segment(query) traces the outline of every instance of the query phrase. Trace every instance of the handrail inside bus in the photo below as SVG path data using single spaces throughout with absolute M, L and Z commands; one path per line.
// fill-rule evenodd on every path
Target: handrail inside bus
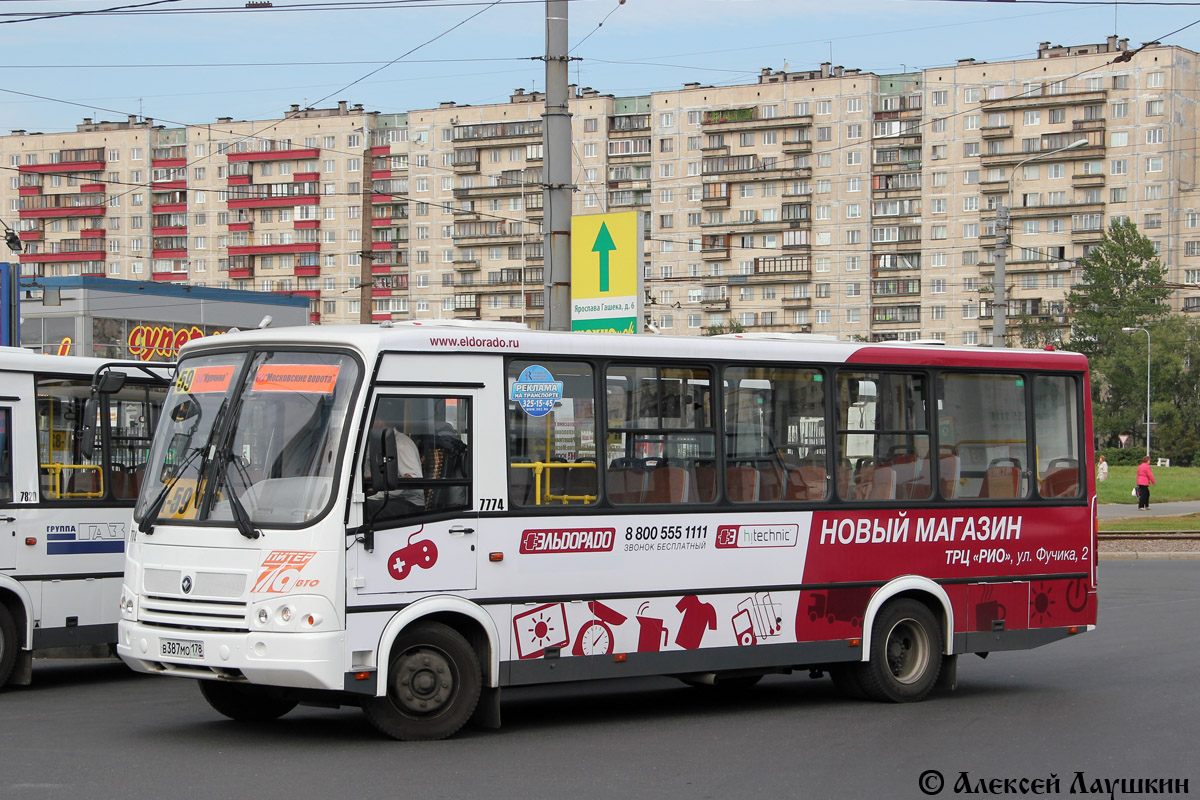
M 51 480 L 46 492 L 54 499 L 87 498 L 98 498 L 104 496 L 104 471 L 102 466 L 89 464 L 77 464 L 45 463 L 38 466 L 48 472 Z M 96 472 L 98 478 L 96 491 L 81 492 L 63 491 L 62 486 L 62 475 L 65 470 L 80 470 Z
M 542 489 L 542 475 L 544 470 L 572 468 L 584 468 L 595 469 L 597 465 L 593 462 L 558 462 L 539 461 L 522 463 L 516 462 L 510 462 L 510 468 L 525 468 L 534 470 L 535 505 L 542 505 L 543 496 Z M 544 497 L 547 504 L 553 501 L 559 501 L 565 504 L 575 501 L 590 503 L 597 499 L 598 495 L 573 495 L 567 494 L 557 495 L 552 493 L 547 473 L 546 490 Z

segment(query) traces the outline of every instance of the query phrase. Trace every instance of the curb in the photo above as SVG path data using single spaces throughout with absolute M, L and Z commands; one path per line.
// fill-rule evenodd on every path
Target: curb
M 1102 551 L 1098 554 L 1101 561 L 1102 560 L 1200 560 L 1200 552 L 1196 551 L 1166 552 L 1153 552 L 1119 551 L 1106 552 Z

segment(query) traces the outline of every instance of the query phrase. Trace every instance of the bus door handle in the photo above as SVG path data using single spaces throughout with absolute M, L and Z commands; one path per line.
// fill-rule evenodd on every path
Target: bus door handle
M 461 536 L 474 533 L 474 529 L 473 528 L 457 525 L 448 529 L 448 534 L 455 536 Z
M 3 516 L 5 517 L 0 517 L 0 522 L 9 523 L 17 521 L 15 517 L 7 516 Z

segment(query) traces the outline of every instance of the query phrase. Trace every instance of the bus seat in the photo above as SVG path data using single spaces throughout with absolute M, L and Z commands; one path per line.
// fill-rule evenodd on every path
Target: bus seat
M 76 497 L 86 494 L 98 493 L 99 489 L 97 478 L 97 471 L 90 470 L 71 470 L 71 475 L 67 482 L 66 495 Z
M 892 467 L 878 467 L 874 469 L 871 483 L 867 491 L 866 500 L 890 500 L 896 498 L 897 473 Z
M 959 484 L 960 474 L 959 458 L 956 452 L 951 448 L 943 446 L 939 455 L 939 482 L 942 495 L 946 500 L 956 497 Z
M 852 471 L 847 462 L 837 465 L 836 477 L 838 496 L 843 499 L 851 499 L 851 494 L 850 490 Z
M 731 466 L 726 468 L 726 490 L 730 501 L 744 503 L 753 502 L 759 499 L 759 472 L 753 466 Z
M 533 504 L 533 470 L 529 468 L 509 468 L 509 501 L 511 505 L 525 506 Z
M 646 470 L 639 465 L 632 465 L 626 466 L 627 459 L 617 459 L 609 469 L 606 477 L 607 495 L 610 501 L 615 504 L 634 504 L 642 502 L 646 481 Z
M 594 497 L 598 494 L 597 483 L 597 470 L 591 467 L 575 466 L 566 470 L 567 474 L 565 486 L 565 493 L 570 496 L 575 497 L 590 496 Z M 572 500 L 573 503 L 584 502 L 580 500 Z
M 775 464 L 763 462 L 758 469 L 758 500 L 771 502 L 783 500 L 784 490 L 784 484 L 786 477 L 783 468 Z
M 1079 479 L 1078 463 L 1073 459 L 1056 459 L 1050 462 L 1050 467 L 1044 477 L 1040 489 L 1041 496 L 1048 498 L 1066 498 L 1079 496 Z
M 136 496 L 137 490 L 134 484 L 134 478 L 132 473 L 123 471 L 120 465 L 114 463 L 110 472 L 110 476 L 109 480 L 113 497 L 121 499 L 128 499 Z
M 687 468 L 663 463 L 649 473 L 649 485 L 645 497 L 645 503 L 683 503 L 690 500 L 691 484 L 691 474 Z
M 922 457 L 915 461 L 892 465 L 897 474 L 896 479 L 897 483 L 896 496 L 902 499 L 929 499 L 932 495 L 931 472 L 931 463 L 929 457 Z
M 826 488 L 827 474 L 824 466 L 814 465 L 800 466 L 789 475 L 789 481 L 786 496 L 787 500 L 817 500 L 824 499 Z
M 991 461 L 985 473 L 980 494 L 980 498 L 1015 498 L 1019 496 L 1020 467 L 1018 460 L 1011 458 L 1000 458 Z

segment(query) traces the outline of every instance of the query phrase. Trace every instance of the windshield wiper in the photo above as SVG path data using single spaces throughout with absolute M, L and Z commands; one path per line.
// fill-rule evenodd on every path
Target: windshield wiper
M 186 469 L 205 449 L 196 447 L 186 458 L 177 469 L 174 476 L 161 489 L 147 509 L 138 525 L 139 531 L 146 535 L 153 535 L 153 523 L 158 519 L 158 514 L 170 493 L 185 473 Z
M 218 453 L 217 465 L 220 476 L 220 484 L 217 488 L 218 493 L 222 486 L 228 491 L 230 507 L 234 522 L 243 537 L 253 540 L 262 537 L 262 532 L 254 527 L 249 514 L 239 497 L 236 490 L 228 479 L 228 470 L 230 465 L 235 462 L 230 448 L 228 447 Z M 245 487 L 249 489 L 249 483 Z

